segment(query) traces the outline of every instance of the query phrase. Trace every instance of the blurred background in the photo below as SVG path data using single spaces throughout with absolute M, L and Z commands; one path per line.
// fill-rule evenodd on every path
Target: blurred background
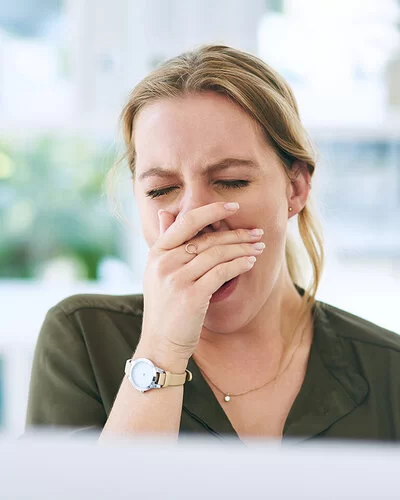
M 0 0 L 0 314 L 0 428 L 18 436 L 23 429 L 32 356 L 37 336 L 47 310 L 61 299 L 74 293 L 139 293 L 146 257 L 146 247 L 141 237 L 127 170 L 121 169 L 118 193 L 128 224 L 114 217 L 105 193 L 105 176 L 120 151 L 117 119 L 122 106 L 135 83 L 161 61 L 202 43 L 221 42 L 255 53 L 284 75 L 294 89 L 304 122 L 319 152 L 319 163 L 312 190 L 325 231 L 327 261 L 319 298 L 400 333 L 400 318 L 397 312 L 400 288 L 400 0 L 150 0 Z

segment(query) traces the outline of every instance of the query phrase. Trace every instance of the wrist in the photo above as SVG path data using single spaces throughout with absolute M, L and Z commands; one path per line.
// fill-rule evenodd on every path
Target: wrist
M 146 358 L 153 362 L 157 366 L 163 370 L 166 371 L 177 374 L 184 373 L 188 364 L 188 359 L 186 356 L 182 356 L 176 353 L 172 350 L 156 348 L 154 346 L 142 341 L 140 341 L 134 354 L 131 359 Z

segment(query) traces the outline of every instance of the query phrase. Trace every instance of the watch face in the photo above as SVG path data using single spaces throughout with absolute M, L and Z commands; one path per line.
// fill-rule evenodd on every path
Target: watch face
M 132 368 L 131 373 L 131 377 L 132 381 L 136 387 L 140 390 L 144 390 L 149 389 L 154 379 L 155 375 L 155 371 L 154 367 L 151 363 L 146 360 L 139 359 L 134 362 Z

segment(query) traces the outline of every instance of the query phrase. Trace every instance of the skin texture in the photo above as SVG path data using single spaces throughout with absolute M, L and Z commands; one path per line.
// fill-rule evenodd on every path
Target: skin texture
M 163 230 L 176 219 L 176 223 L 192 210 L 217 202 L 238 202 L 240 206 L 236 213 L 219 221 L 211 223 L 201 230 L 200 234 L 240 229 L 262 228 L 264 232 L 262 239 L 266 247 L 251 270 L 240 276 L 237 288 L 227 300 L 208 305 L 201 334 L 202 340 L 223 346 L 228 333 L 230 346 L 235 338 L 240 346 L 244 337 L 265 338 L 268 328 L 271 336 L 280 336 L 287 329 L 286 314 L 300 305 L 298 297 L 288 275 L 284 260 L 284 252 L 288 220 L 304 207 L 309 191 L 309 173 L 299 161 L 294 170 L 298 175 L 293 183 L 289 179 L 272 147 L 267 142 L 256 122 L 238 106 L 223 96 L 211 92 L 157 101 L 146 106 L 137 117 L 134 128 L 134 142 L 137 156 L 134 190 L 139 209 L 144 236 L 150 248 L 155 246 Z M 224 158 L 244 159 L 252 162 L 253 168 L 241 163 L 219 170 L 208 170 L 209 166 L 217 164 Z M 226 187 L 221 183 L 228 180 L 249 180 L 249 185 L 240 188 Z M 166 193 L 154 199 L 147 196 L 148 191 L 168 188 Z M 155 172 L 158 168 L 169 171 L 168 175 Z M 143 177 L 151 168 L 154 175 Z M 161 214 L 161 227 L 159 210 L 167 211 Z

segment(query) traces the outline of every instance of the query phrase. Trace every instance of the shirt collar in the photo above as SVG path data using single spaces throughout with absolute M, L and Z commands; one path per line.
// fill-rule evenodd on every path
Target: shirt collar
M 238 436 L 219 402 L 207 382 L 206 382 L 193 358 L 189 358 L 188 369 L 192 372 L 193 378 L 191 382 L 185 385 L 183 404 L 184 411 L 186 411 L 194 418 L 198 419 L 210 432 L 219 436 L 228 435 L 238 438 Z
M 355 409 L 364 400 L 368 393 L 368 385 L 362 374 L 350 345 L 346 343 L 335 329 L 323 303 L 317 301 L 314 307 L 314 334 L 304 381 L 286 420 L 283 433 L 283 438 L 290 438 L 291 442 L 304 440 L 316 436 Z M 183 405 L 185 410 L 194 418 L 198 419 L 212 433 L 219 435 L 228 435 L 238 437 L 224 411 L 193 359 L 190 359 L 188 368 L 193 374 L 193 379 L 185 388 Z

